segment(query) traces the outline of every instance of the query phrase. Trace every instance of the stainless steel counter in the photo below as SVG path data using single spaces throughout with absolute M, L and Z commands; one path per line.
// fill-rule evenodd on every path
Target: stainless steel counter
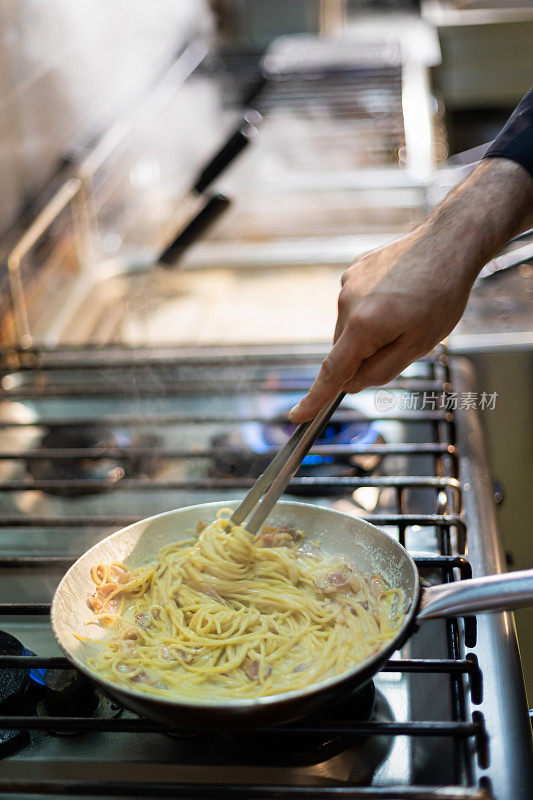
M 478 709 L 483 715 L 489 738 L 486 762 L 478 765 L 478 776 L 488 778 L 495 798 L 526 799 L 530 797 L 533 784 L 533 753 L 531 745 L 531 728 L 516 637 L 513 614 L 507 613 L 477 616 L 478 642 L 474 652 L 483 673 L 491 675 L 491 686 L 484 685 L 483 700 Z M 463 485 L 464 514 L 474 528 L 474 534 L 469 540 L 468 555 L 473 567 L 474 576 L 506 571 L 505 559 L 497 526 L 492 477 L 489 469 L 483 434 L 476 409 L 465 409 L 456 418 L 458 442 L 462 454 L 460 474 Z M 474 371 L 467 360 L 457 359 L 452 361 L 452 372 L 456 386 L 462 391 L 477 391 Z

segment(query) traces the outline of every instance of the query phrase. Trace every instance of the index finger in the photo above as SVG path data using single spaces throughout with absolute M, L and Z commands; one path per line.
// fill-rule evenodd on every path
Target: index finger
M 350 380 L 358 369 L 362 361 L 369 354 L 364 354 L 362 347 L 354 342 L 353 331 L 344 330 L 326 358 L 323 362 L 319 373 L 309 390 L 300 403 L 291 410 L 289 415 L 291 420 L 295 422 L 303 422 L 313 418 L 322 407 L 336 396 L 346 382 Z

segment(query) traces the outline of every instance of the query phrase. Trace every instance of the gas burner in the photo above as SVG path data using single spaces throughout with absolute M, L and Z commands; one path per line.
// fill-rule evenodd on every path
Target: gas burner
M 278 414 L 278 420 L 266 423 L 252 422 L 243 423 L 235 432 L 218 434 L 210 441 L 213 452 L 212 472 L 219 476 L 235 476 L 256 477 L 265 469 L 272 457 L 272 448 L 282 447 L 294 431 L 295 426 L 288 422 L 288 409 Z M 298 477 L 351 477 L 366 476 L 375 471 L 383 458 L 379 455 L 323 455 L 311 454 L 306 456 L 297 474 Z M 375 421 L 341 422 L 331 420 L 317 441 L 317 446 L 358 444 L 366 446 L 386 442 Z M 304 486 L 291 486 L 291 494 L 316 494 L 316 488 Z M 328 489 L 321 487 L 321 493 L 325 494 L 330 493 Z M 232 448 L 239 449 L 234 453 L 230 452 Z M 332 489 L 333 493 L 338 494 L 338 489 Z
M 153 476 L 158 468 L 158 460 L 148 455 L 133 455 L 123 454 L 117 457 L 107 455 L 106 451 L 117 448 L 153 447 L 162 444 L 160 437 L 152 433 L 140 433 L 134 439 L 126 431 L 105 426 L 59 425 L 48 430 L 39 443 L 37 449 L 41 450 L 56 449 L 96 449 L 101 452 L 97 457 L 49 458 L 29 458 L 26 462 L 27 469 L 31 476 L 37 480 L 57 480 L 59 486 L 45 489 L 48 494 L 70 497 L 87 495 L 106 491 L 105 483 L 112 484 L 125 477 Z M 63 486 L 58 482 L 73 479 L 79 481 L 100 481 L 104 486 Z
M 4 713 L 12 712 L 20 714 L 20 709 L 17 710 L 17 705 L 26 691 L 29 681 L 29 677 L 27 671 L 23 669 L 9 668 L 11 669 L 0 669 L 0 710 Z M 9 729 L 0 729 L 0 756 L 14 749 L 18 749 L 26 745 L 30 739 L 27 731 L 20 731 Z M 23 646 L 17 639 L 7 632 L 0 631 L 0 655 L 24 655 L 25 651 Z
M 317 764 L 340 754 L 352 746 L 360 737 L 355 735 L 339 734 L 332 730 L 319 733 L 293 733 L 285 735 L 277 730 L 269 731 L 264 729 L 260 731 L 251 730 L 220 734 L 217 738 L 224 747 L 242 760 L 281 766 Z M 338 723 L 344 721 L 348 724 L 370 720 L 374 712 L 376 701 L 376 692 L 374 684 L 371 680 L 361 689 L 327 707 L 327 711 L 308 717 L 303 721 L 285 726 L 287 731 L 306 725 L 310 727 L 323 727 L 324 715 Z
M 53 716 L 90 716 L 96 718 L 113 718 L 119 716 L 122 712 L 122 708 L 97 688 L 75 669 L 48 669 L 44 675 L 43 684 L 46 689 L 46 696 L 37 703 L 36 708 L 37 715 L 42 717 Z M 50 730 L 50 733 L 60 736 L 70 736 L 77 735 L 81 731 L 58 731 Z
M 75 669 L 0 669 L 0 711 L 4 714 L 29 714 L 43 717 L 54 716 L 87 716 L 103 718 L 111 718 L 119 716 L 123 709 L 97 688 Z M 30 742 L 29 732 L 9 729 L 0 729 L 0 757 L 26 746 Z M 11 655 L 34 656 L 33 652 L 24 647 L 18 639 L 8 633 L 0 630 L 0 655 Z M 81 731 L 52 731 L 48 732 L 63 736 L 73 736 Z

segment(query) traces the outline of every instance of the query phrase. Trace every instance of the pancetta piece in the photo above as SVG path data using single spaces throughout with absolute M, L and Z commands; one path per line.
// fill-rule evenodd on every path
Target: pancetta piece
M 381 600 L 385 593 L 386 587 L 380 575 L 376 574 L 371 577 L 369 584 L 370 593 L 375 600 L 377 601 Z
M 261 661 L 258 659 L 253 659 L 249 657 L 246 657 L 242 664 L 243 669 L 245 673 L 250 680 L 258 680 L 261 673 Z M 266 679 L 271 673 L 273 667 L 269 664 L 263 664 L 263 675 Z
M 109 613 L 114 614 L 118 609 L 118 595 L 116 595 L 110 599 L 108 599 L 112 592 L 113 592 L 119 587 L 114 583 L 107 583 L 98 587 L 94 593 L 88 598 L 88 605 L 95 614 Z
M 127 583 L 131 580 L 131 576 L 129 571 L 122 568 L 117 565 L 113 565 L 110 570 L 109 577 L 110 575 L 111 580 L 118 584 L 123 585 Z
M 178 655 L 183 662 L 187 664 L 191 663 L 193 661 L 194 657 L 192 653 L 185 651 L 180 649 L 179 651 L 178 649 Z
M 348 566 L 343 566 L 333 572 L 324 574 L 314 581 L 315 587 L 321 592 L 326 595 L 333 594 L 339 591 L 352 591 L 357 594 L 362 588 L 361 580 Z
M 303 537 L 303 532 L 287 525 L 275 526 L 264 525 L 261 532 L 256 538 L 255 543 L 261 547 L 271 547 L 286 546 L 291 544 Z

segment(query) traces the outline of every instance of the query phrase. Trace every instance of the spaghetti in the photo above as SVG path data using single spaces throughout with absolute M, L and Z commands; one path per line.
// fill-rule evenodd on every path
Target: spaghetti
M 301 546 L 302 533 L 286 526 L 264 527 L 258 537 L 220 517 L 191 539 L 164 546 L 155 562 L 131 571 L 124 563 L 98 564 L 90 572 L 97 588 L 89 600 L 96 621 L 111 628 L 97 656 L 87 660 L 92 669 L 115 683 L 156 695 L 194 699 L 253 698 L 300 689 L 346 671 L 375 653 L 393 638 L 404 616 L 404 591 L 388 587 L 378 573 L 368 578 L 341 557 L 328 558 L 315 546 Z

